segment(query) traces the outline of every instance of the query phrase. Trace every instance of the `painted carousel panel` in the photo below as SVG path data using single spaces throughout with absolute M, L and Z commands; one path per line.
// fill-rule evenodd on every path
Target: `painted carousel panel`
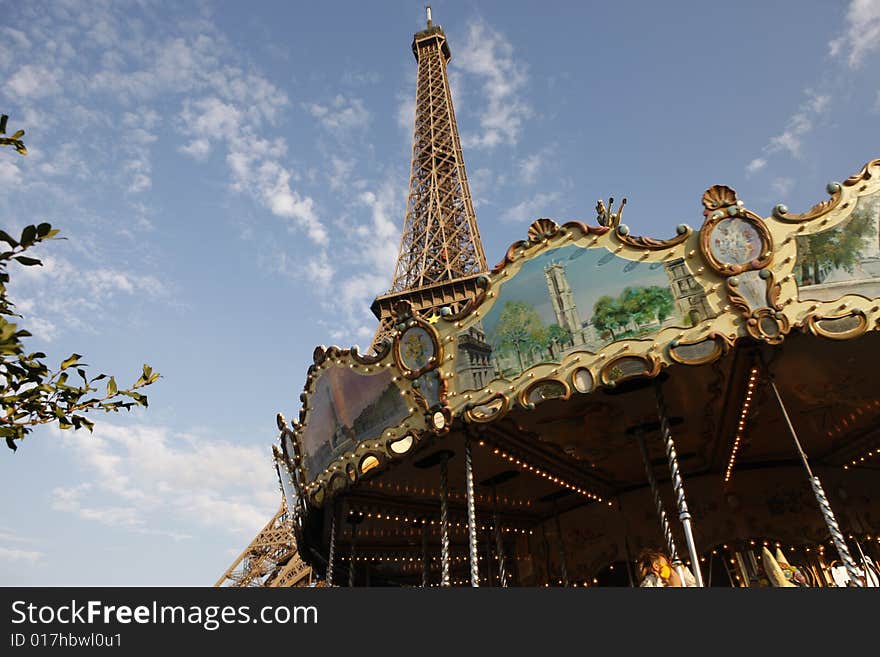
M 361 375 L 348 368 L 333 368 L 326 371 L 317 382 L 309 400 L 310 406 L 301 437 L 303 464 L 309 480 L 313 480 L 331 461 L 352 450 L 362 441 L 378 437 L 384 429 L 398 425 L 409 415 L 409 411 L 398 387 L 394 382 L 390 371 L 368 376 Z
M 299 494 L 294 483 L 294 475 L 290 471 L 286 463 L 282 461 L 276 461 L 277 467 L 277 471 L 283 494 L 287 510 L 291 517 L 297 517 L 299 512 Z
M 709 303 L 706 291 L 680 257 L 662 262 L 641 262 L 620 257 L 604 249 L 566 245 L 526 261 L 518 272 L 500 288 L 497 298 L 480 323 L 458 335 L 459 389 L 478 389 L 495 377 L 513 379 L 533 365 L 542 362 L 560 362 L 566 354 L 577 351 L 595 352 L 616 341 L 650 336 L 668 327 L 688 328 L 717 315 Z
M 837 299 L 847 294 L 856 294 L 869 298 L 880 298 L 880 191 L 859 198 L 850 216 L 832 229 L 796 237 L 798 254 L 794 272 L 798 286 L 799 300 L 829 301 Z

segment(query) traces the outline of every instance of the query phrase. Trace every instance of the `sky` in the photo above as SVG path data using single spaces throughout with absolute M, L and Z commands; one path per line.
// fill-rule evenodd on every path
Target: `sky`
M 43 268 L 12 267 L 10 293 L 33 335 L 28 347 L 45 351 L 55 364 L 76 351 L 91 367 L 131 384 L 146 361 L 163 377 L 149 389 L 149 409 L 98 417 L 94 435 L 39 428 L 15 452 L 1 453 L 0 585 L 211 585 L 277 509 L 281 497 L 271 460 L 276 411 L 294 417 L 315 345 L 368 346 L 376 325 L 368 305 L 390 285 L 402 225 L 411 148 L 416 66 L 410 48 L 412 34 L 424 27 L 424 2 L 192 2 L 36 0 L 4 3 L 0 42 L 0 104 L 11 132 L 23 127 L 29 156 L 0 151 L 0 226 L 13 235 L 29 222 L 49 221 L 67 239 L 39 246 Z M 594 222 L 596 199 L 628 197 L 623 219 L 634 235 L 673 236 L 678 223 L 700 226 L 702 192 L 716 182 L 734 187 L 748 207 L 766 216 L 779 201 L 800 212 L 825 198 L 825 183 L 844 179 L 880 153 L 880 0 L 756 2 L 433 2 L 433 15 L 450 40 L 452 92 L 483 244 L 492 265 L 537 217 Z

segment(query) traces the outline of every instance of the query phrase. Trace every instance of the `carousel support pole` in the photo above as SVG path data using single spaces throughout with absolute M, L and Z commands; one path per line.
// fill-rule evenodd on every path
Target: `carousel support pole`
M 664 538 L 671 562 L 683 584 L 684 580 L 683 566 L 677 551 L 672 531 L 659 490 L 655 475 L 652 468 L 643 433 L 639 430 L 635 434 L 643 460 L 647 477 Z
M 487 529 L 486 535 L 485 548 L 486 570 L 486 586 L 492 587 L 494 580 L 494 569 L 492 563 L 492 533 Z
M 499 579 L 501 587 L 506 588 L 508 584 L 506 569 L 504 546 L 502 537 L 502 533 L 500 525 L 500 517 L 498 511 L 496 486 L 492 485 L 493 509 L 493 523 L 496 547 L 496 551 L 498 558 Z
M 803 450 L 774 380 L 770 379 L 770 384 L 795 444 L 803 465 L 807 473 L 810 484 L 836 549 L 851 581 L 851 586 L 861 586 L 857 568 L 844 539 L 818 477 L 814 476 L 809 465 L 806 454 Z
M 562 574 L 563 586 L 567 588 L 571 585 L 568 576 L 567 559 L 563 534 L 562 535 L 561 523 L 558 510 L 554 500 L 554 519 L 555 527 L 558 539 Z
M 450 571 L 449 525 L 448 518 L 448 457 L 445 454 L 440 464 L 440 494 L 441 510 L 440 519 L 441 541 L 441 586 L 447 587 L 451 586 Z
M 474 489 L 471 446 L 469 437 L 465 436 L 464 440 L 465 460 L 466 495 L 468 530 L 469 558 L 470 562 L 470 581 L 472 587 L 479 587 L 479 557 L 477 547 L 477 534 L 474 493 Z
M 547 536 L 545 525 L 542 522 L 541 529 L 545 560 L 545 567 L 547 578 L 547 584 L 551 586 L 552 582 L 551 567 L 549 542 Z
M 336 504 L 334 499 L 331 508 L 330 538 L 326 578 L 328 588 L 333 586 L 336 537 Z
M 631 588 L 636 586 L 634 579 L 633 570 L 633 562 L 631 554 L 628 543 L 628 539 L 624 535 L 624 548 L 626 560 L 628 581 Z
M 422 536 L 422 579 L 421 586 L 424 588 L 428 586 L 429 568 L 427 540 L 428 542 L 427 532 L 426 528 L 427 524 L 423 518 L 421 522 Z
M 351 523 L 351 546 L 349 564 L 349 574 L 348 587 L 355 587 L 355 567 L 356 545 L 356 527 L 355 523 Z
M 694 540 L 691 516 L 688 508 L 671 430 L 661 384 L 659 381 L 655 381 L 655 388 L 658 413 L 670 471 L 677 506 L 693 568 L 693 573 L 698 587 L 704 587 L 699 560 L 699 556 Z M 682 585 L 686 584 L 682 580 Z

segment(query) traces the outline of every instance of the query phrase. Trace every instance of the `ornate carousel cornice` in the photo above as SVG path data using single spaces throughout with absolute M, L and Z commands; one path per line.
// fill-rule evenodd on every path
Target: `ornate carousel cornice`
M 860 198 L 880 193 L 880 159 L 869 162 L 857 175 L 826 187 L 831 197 L 802 214 L 791 214 L 780 205 L 766 218 L 746 208 L 732 188 L 717 184 L 702 194 L 703 220 L 699 232 L 681 224 L 675 237 L 665 240 L 630 236 L 628 227 L 620 222 L 623 204 L 613 213 L 613 201 L 598 204 L 598 227 L 575 221 L 560 224 L 542 217 L 530 225 L 526 239 L 513 243 L 491 273 L 479 278 L 480 293 L 456 315 L 446 308 L 426 320 L 414 316 L 406 304 L 396 309 L 396 333 L 373 355 L 360 355 L 356 348 L 318 347 L 307 377 L 298 421 L 282 425 L 282 452 L 305 499 L 320 506 L 329 495 L 393 464 L 429 437 L 446 431 L 453 422 L 484 423 L 496 421 L 516 407 L 531 409 L 550 399 L 566 399 L 637 377 L 654 377 L 671 364 L 702 365 L 720 359 L 740 339 L 747 338 L 772 345 L 780 344 L 793 329 L 836 340 L 855 338 L 870 330 L 880 330 L 880 299 L 839 287 L 840 293 L 824 299 L 812 298 L 797 281 L 798 239 L 840 227 L 851 217 Z M 528 264 L 546 255 L 531 273 L 564 247 L 573 247 L 573 258 L 593 252 L 601 265 L 618 257 L 625 273 L 640 265 L 684 272 L 705 300 L 707 318 L 658 327 L 656 331 L 620 339 L 611 338 L 595 349 L 573 345 L 561 358 L 528 364 L 521 369 L 473 387 L 458 374 L 465 366 L 457 342 L 470 331 L 480 331 L 487 316 L 496 319 L 506 292 Z M 310 472 L 303 457 L 303 442 L 312 418 L 316 390 L 344 370 L 349 377 L 387 377 L 405 401 L 408 415 L 337 454 L 319 471 Z M 428 377 L 436 377 L 436 394 L 427 396 Z

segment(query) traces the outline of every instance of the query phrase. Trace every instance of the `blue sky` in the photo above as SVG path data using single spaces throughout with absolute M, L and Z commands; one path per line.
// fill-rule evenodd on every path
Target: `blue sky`
M 376 325 L 367 307 L 390 283 L 402 223 L 409 163 L 415 75 L 410 36 L 424 25 L 423 2 L 244 3 L 72 2 L 7 3 L 0 32 L 0 96 L 11 129 L 25 128 L 29 156 L 0 152 L 0 220 L 10 234 L 29 222 L 49 221 L 69 239 L 40 248 L 45 267 L 13 271 L 12 294 L 35 336 L 30 342 L 58 362 L 76 350 L 92 367 L 132 383 L 144 361 L 162 373 L 145 412 L 99 418 L 94 436 L 42 429 L 0 460 L 5 503 L 0 520 L 0 585 L 211 585 L 277 507 L 279 496 L 270 456 L 277 410 L 293 416 L 315 344 L 367 345 Z M 628 196 L 624 220 L 636 235 L 672 236 L 678 222 L 699 226 L 702 190 L 715 183 L 731 184 L 750 208 L 765 214 L 779 201 L 799 211 L 824 198 L 825 182 L 845 178 L 880 153 L 880 1 L 702 2 L 434 2 L 434 17 L 447 31 L 453 56 L 449 74 L 486 256 L 494 264 L 537 216 L 594 221 L 596 198 Z

